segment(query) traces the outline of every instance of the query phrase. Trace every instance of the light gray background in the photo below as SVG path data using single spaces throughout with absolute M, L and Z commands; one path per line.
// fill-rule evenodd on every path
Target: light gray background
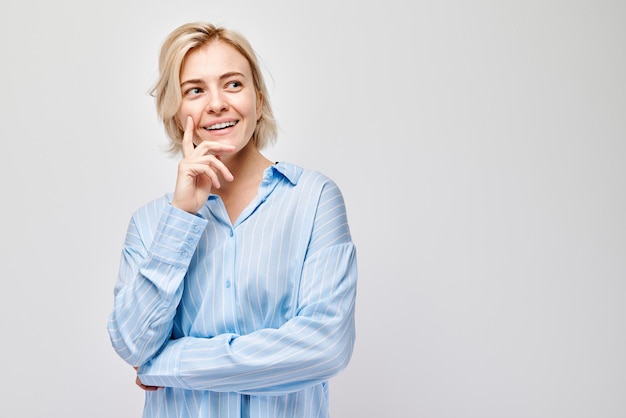
M 147 92 L 155 78 L 158 48 L 166 34 L 184 21 L 209 20 L 244 32 L 260 54 L 281 131 L 279 142 L 265 155 L 321 170 L 336 180 L 345 196 L 354 239 L 359 251 L 358 341 L 350 367 L 330 383 L 334 418 L 371 417 L 487 418 L 542 417 L 626 417 L 626 218 L 626 5 L 623 1 L 320 1 L 22 1 L 3 6 L 0 15 L 1 74 L 0 113 L 2 123 L 0 249 L 2 284 L 0 303 L 2 341 L 0 409 L 1 417 L 140 417 L 143 394 L 134 384 L 134 372 L 113 353 L 106 331 L 122 241 L 132 210 L 172 189 L 176 162 L 162 151 L 166 140 Z

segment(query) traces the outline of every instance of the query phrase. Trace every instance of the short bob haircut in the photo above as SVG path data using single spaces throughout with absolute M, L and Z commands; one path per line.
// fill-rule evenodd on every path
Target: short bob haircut
M 180 74 L 185 58 L 191 50 L 201 47 L 215 40 L 226 43 L 234 48 L 245 57 L 250 66 L 257 98 L 261 104 L 261 113 L 256 125 L 252 138 L 258 149 L 262 149 L 267 145 L 275 141 L 277 134 L 277 128 L 264 79 L 259 67 L 255 52 L 244 36 L 231 30 L 208 23 L 197 22 L 184 24 L 171 32 L 162 45 L 159 58 L 159 73 L 158 78 L 150 93 L 156 100 L 157 113 L 164 125 L 165 130 L 171 141 L 168 151 L 174 154 L 180 152 L 184 129 L 176 118 L 182 99 L 180 83 Z

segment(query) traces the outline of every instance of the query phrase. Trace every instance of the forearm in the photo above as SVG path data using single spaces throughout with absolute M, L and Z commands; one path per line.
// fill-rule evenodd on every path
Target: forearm
M 182 294 L 183 288 L 182 284 L 200 234 L 204 220 L 195 217 L 187 218 L 169 209 L 163 213 L 153 238 L 147 247 L 142 239 L 141 229 L 133 222 L 129 228 L 118 280 L 115 291 L 114 308 L 109 320 L 109 332 L 112 344 L 118 353 L 125 361 L 134 366 L 139 366 L 151 358 L 160 350 L 171 335 L 172 321 Z
M 143 384 L 174 387 L 196 390 L 207 390 L 264 395 L 278 395 L 293 392 L 328 379 L 336 374 L 346 366 L 351 355 L 354 341 L 354 326 L 348 326 L 330 335 L 330 326 L 314 331 L 308 328 L 295 330 L 301 326 L 295 322 L 279 330 L 265 330 L 245 336 L 225 334 L 209 339 L 187 337 L 170 341 L 159 355 L 140 369 L 140 378 Z
M 163 345 L 170 335 L 172 319 L 182 291 L 180 284 L 181 272 L 177 272 L 172 269 L 161 269 L 163 273 L 167 272 L 167 279 L 163 276 L 156 279 L 152 273 L 154 269 L 147 267 L 141 269 L 141 273 L 132 279 L 132 284 L 124 288 L 115 296 L 114 309 L 109 319 L 109 333 L 113 347 L 122 358 L 131 365 L 137 366 L 142 364 L 154 355 Z

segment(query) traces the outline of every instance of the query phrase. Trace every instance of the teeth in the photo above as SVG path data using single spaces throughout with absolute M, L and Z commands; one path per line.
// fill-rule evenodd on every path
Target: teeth
M 222 129 L 227 127 L 234 126 L 236 123 L 236 121 L 229 121 L 231 122 L 218 123 L 204 128 L 207 130 L 211 130 Z

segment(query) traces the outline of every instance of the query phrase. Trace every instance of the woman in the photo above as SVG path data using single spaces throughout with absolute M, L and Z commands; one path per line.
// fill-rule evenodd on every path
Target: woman
M 143 417 L 328 417 L 328 379 L 347 367 L 355 340 L 354 316 L 357 274 L 355 247 L 351 239 L 343 198 L 335 183 L 323 174 L 284 162 L 273 163 L 259 151 L 275 138 L 276 128 L 265 84 L 253 50 L 241 34 L 201 22 L 180 26 L 169 35 L 161 49 L 158 80 L 153 90 L 159 115 L 171 140 L 171 152 L 182 152 L 174 192 L 146 204 L 134 213 L 128 226 L 108 329 L 112 344 L 119 356 L 137 369 L 137 384 L 147 391 Z

